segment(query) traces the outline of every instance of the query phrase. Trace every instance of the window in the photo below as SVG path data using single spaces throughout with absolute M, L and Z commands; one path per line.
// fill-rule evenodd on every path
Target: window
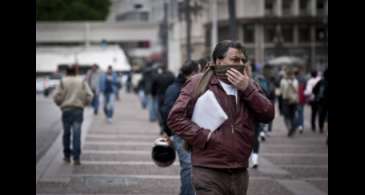
M 309 0 L 300 0 L 299 3 L 300 8 L 299 9 L 300 15 L 307 15 L 311 14 L 309 12 Z
M 310 42 L 310 30 L 309 26 L 300 26 L 298 29 L 299 38 L 299 42 L 303 43 L 307 42 Z
M 294 39 L 294 34 L 293 36 L 294 30 L 294 29 L 292 25 L 283 25 L 282 28 L 283 41 L 288 43 L 292 43 Z
M 149 15 L 149 13 L 145 11 L 141 11 L 135 12 L 136 11 L 131 11 L 121 14 L 117 15 L 116 18 L 117 21 L 148 21 Z
M 243 39 L 245 43 L 254 43 L 255 41 L 255 32 L 254 25 L 252 24 L 246 24 L 248 25 L 244 25 L 243 29 L 244 39 Z
M 316 30 L 316 41 L 320 42 L 325 41 L 326 37 L 326 33 L 325 28 L 321 27 L 317 27 Z
M 282 14 L 285 15 L 293 15 L 293 0 L 283 0 L 282 3 Z
M 265 29 L 264 32 L 264 39 L 265 43 L 272 43 L 274 42 L 275 34 L 276 34 L 275 31 L 275 26 L 273 25 L 267 25 L 269 26 L 265 26 L 264 29 Z
M 275 10 L 275 6 L 273 5 L 275 5 L 275 1 L 273 0 L 265 0 L 265 15 L 271 16 L 274 15 L 275 11 L 273 10 Z
M 324 15 L 325 13 L 325 2 L 326 4 L 325 0 L 317 0 L 317 1 L 316 5 L 317 15 Z

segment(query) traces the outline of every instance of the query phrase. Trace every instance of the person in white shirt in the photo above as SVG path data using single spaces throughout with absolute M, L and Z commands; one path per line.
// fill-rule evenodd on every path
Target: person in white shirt
M 308 80 L 305 91 L 304 93 L 311 107 L 311 128 L 314 133 L 316 130 L 316 123 L 315 123 L 317 115 L 318 107 L 318 103 L 315 101 L 314 96 L 312 93 L 312 91 L 314 87 L 318 82 L 321 78 L 318 74 L 318 72 L 314 70 L 312 71 L 311 72 L 311 78 Z
M 295 79 L 294 71 L 292 68 L 288 68 L 286 75 L 281 81 L 280 84 L 280 89 L 282 96 L 283 100 L 284 118 L 285 123 L 288 129 L 288 137 L 291 137 L 295 132 L 296 128 L 296 124 L 295 115 L 297 108 L 299 100 L 298 91 L 298 82 L 296 78 Z

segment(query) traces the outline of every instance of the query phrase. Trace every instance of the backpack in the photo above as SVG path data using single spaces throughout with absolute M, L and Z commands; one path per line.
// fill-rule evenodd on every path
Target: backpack
M 287 101 L 291 104 L 297 103 L 299 102 L 299 98 L 298 93 L 293 84 L 293 82 L 289 82 L 285 91 L 285 96 L 284 96 Z
M 305 85 L 303 84 L 299 84 L 298 91 L 299 99 L 299 103 L 304 105 L 305 104 L 307 100 L 306 101 L 306 97 L 304 93 L 305 89 Z
M 318 87 L 318 91 L 316 95 L 315 96 L 315 101 L 318 102 L 319 102 L 325 99 L 326 87 L 326 83 L 323 81 L 321 81 L 317 84 L 319 85 Z

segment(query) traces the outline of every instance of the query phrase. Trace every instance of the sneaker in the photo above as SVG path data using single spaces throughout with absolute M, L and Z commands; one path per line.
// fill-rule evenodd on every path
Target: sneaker
M 110 118 L 107 119 L 107 120 L 110 125 L 112 123 L 112 119 Z
M 77 166 L 80 165 L 81 165 L 81 164 L 80 160 L 74 160 L 74 163 L 73 164 Z
M 298 130 L 300 134 L 303 134 L 303 127 L 301 126 L 299 126 L 297 130 Z
M 254 166 L 251 168 L 256 169 L 258 168 L 258 164 L 254 164 L 256 165 L 252 165 Z

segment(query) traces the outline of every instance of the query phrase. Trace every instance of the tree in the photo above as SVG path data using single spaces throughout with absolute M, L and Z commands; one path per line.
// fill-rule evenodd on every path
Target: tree
M 108 14 L 111 3 L 110 0 L 36 0 L 36 21 L 64 21 L 85 20 L 105 20 Z

